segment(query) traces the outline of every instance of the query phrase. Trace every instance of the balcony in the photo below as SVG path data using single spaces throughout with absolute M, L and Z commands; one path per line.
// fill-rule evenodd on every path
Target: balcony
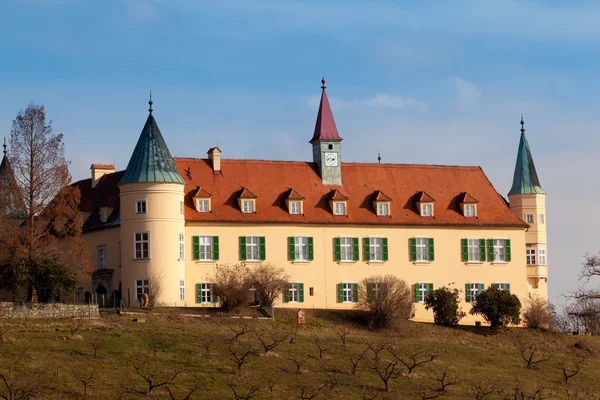
M 547 278 L 548 276 L 548 267 L 544 265 L 528 265 L 527 268 L 527 277 L 530 278 L 536 278 L 538 279 L 543 278 Z

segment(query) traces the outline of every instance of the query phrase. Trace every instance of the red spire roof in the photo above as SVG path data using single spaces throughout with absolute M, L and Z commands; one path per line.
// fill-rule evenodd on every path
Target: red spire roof
M 323 77 L 322 82 L 322 93 L 313 137 L 310 142 L 311 143 L 317 140 L 343 140 L 343 138 L 339 136 L 334 119 L 329 102 L 326 92 L 325 80 Z

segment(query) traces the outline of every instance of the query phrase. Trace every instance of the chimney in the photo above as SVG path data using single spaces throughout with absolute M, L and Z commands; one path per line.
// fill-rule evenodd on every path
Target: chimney
M 220 172 L 221 170 L 221 151 L 218 147 L 214 147 L 209 149 L 207 153 L 212 163 L 213 171 L 216 172 Z
M 114 165 L 100 164 L 91 164 L 91 177 L 92 179 L 91 184 L 92 188 L 95 188 L 100 179 L 106 174 L 110 174 L 115 172 L 115 168 Z

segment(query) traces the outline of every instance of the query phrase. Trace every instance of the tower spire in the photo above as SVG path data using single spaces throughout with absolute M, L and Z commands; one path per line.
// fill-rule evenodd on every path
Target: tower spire
M 3 151 L 5 157 L 7 153 L 7 148 L 6 139 L 4 136 L 4 138 Z
M 521 128 L 521 133 L 524 134 L 525 132 L 524 123 L 523 114 L 521 114 L 521 122 L 520 120 Z
M 322 87 L 321 85 L 322 93 L 313 137 L 310 142 L 311 143 L 317 140 L 343 140 L 343 138 L 339 136 L 329 102 L 326 90 L 326 81 L 324 77 L 321 79 Z
M 524 122 L 522 115 L 520 123 L 521 125 L 521 134 L 517 157 L 513 179 L 513 183 L 510 191 L 508 195 L 525 194 L 546 194 L 541 185 L 536 170 L 528 143 L 525 133 Z
M 378 156 L 377 158 L 380 165 L 382 159 L 380 151 L 378 149 Z
M 148 104 L 149 104 L 149 110 L 148 110 L 151 115 L 153 110 L 152 107 L 153 103 L 152 100 L 152 94 L 150 89 L 150 96 Z

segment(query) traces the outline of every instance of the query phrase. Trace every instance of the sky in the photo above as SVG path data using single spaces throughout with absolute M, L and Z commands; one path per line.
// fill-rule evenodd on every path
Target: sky
M 109 0 L 95 2 L 80 0 L 1 0 L 0 5 L 0 133 L 8 138 L 14 116 L 31 102 L 44 105 L 56 133 L 63 133 L 73 180 L 88 178 L 90 163 L 114 163 L 119 170 L 125 168 L 147 116 L 149 89 L 153 91 L 154 115 L 174 157 L 205 157 L 207 149 L 218 144 L 225 158 L 312 160 L 310 141 L 314 127 L 322 76 L 327 80 L 328 93 L 343 144 L 343 160 L 375 163 L 380 150 L 384 162 L 481 166 L 499 192 L 505 196 L 510 189 L 518 145 L 521 113 L 540 180 L 547 193 L 547 212 L 550 301 L 563 305 L 565 294 L 575 289 L 584 254 L 599 252 L 600 207 L 595 206 L 600 192 L 598 183 L 600 82 L 597 72 L 600 66 L 600 3 L 589 1 L 468 1 L 244 0 L 195 1 L 191 0 Z

